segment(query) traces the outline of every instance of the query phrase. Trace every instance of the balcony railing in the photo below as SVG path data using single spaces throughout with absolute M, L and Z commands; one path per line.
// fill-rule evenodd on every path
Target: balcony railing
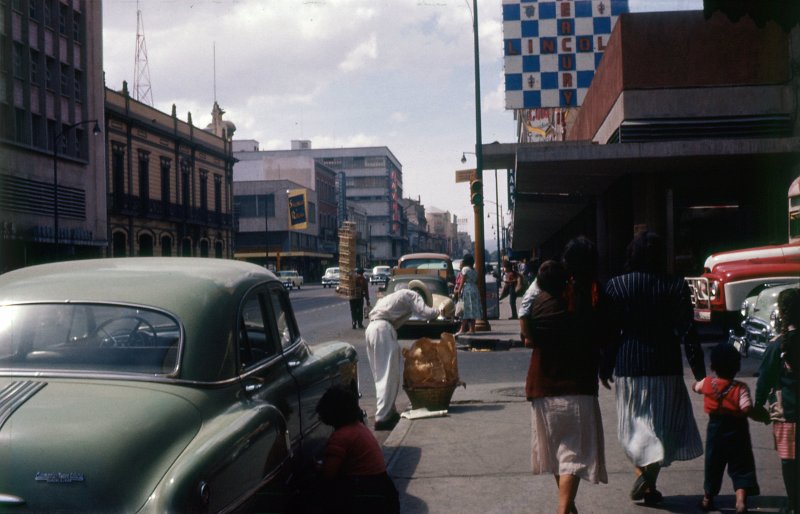
M 188 207 L 183 205 L 155 200 L 143 200 L 138 196 L 123 194 L 110 194 L 108 198 L 109 212 L 113 214 L 138 217 L 156 220 L 165 220 L 173 222 L 186 222 L 201 225 L 206 225 L 230 229 L 232 228 L 232 215 L 195 207 Z

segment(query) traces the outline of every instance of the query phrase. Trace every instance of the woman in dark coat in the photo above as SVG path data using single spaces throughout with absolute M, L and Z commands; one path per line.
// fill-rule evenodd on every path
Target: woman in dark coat
M 628 248 L 628 272 L 610 280 L 605 287 L 612 338 L 604 356 L 600 374 L 603 385 L 610 389 L 609 382 L 616 380 L 618 438 L 626 454 L 635 467 L 636 477 L 630 496 L 633 501 L 643 500 L 647 503 L 658 503 L 664 498 L 655 486 L 660 469 L 677 460 L 691 460 L 703 454 L 703 447 L 684 380 L 681 347 L 682 342 L 696 380 L 706 377 L 702 350 L 692 331 L 693 309 L 685 279 L 666 275 L 666 248 L 662 238 L 653 232 L 643 232 L 636 236 Z

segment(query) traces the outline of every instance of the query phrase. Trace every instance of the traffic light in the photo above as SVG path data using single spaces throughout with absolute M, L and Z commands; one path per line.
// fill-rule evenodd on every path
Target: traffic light
M 470 184 L 470 197 L 472 205 L 478 205 L 483 203 L 483 188 L 481 180 L 473 180 Z

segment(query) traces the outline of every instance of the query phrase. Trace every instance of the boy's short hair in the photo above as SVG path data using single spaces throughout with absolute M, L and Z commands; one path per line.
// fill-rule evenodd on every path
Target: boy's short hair
M 342 385 L 335 385 L 328 389 L 320 399 L 316 407 L 316 411 L 319 415 L 322 422 L 337 428 L 359 421 L 363 421 L 363 414 L 358 402 L 357 394 L 349 388 Z
M 566 288 L 567 274 L 565 269 L 561 262 L 553 260 L 547 260 L 540 266 L 537 278 L 537 283 L 540 289 L 548 293 L 552 296 L 560 296 Z
M 710 354 L 710 361 L 711 367 L 720 378 L 730 379 L 734 378 L 740 369 L 741 363 L 741 356 L 738 350 L 732 345 L 726 342 L 715 345 Z

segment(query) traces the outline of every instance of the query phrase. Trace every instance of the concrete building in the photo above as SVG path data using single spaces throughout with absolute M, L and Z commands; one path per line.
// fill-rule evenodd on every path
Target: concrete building
M 344 183 L 336 185 L 337 223 L 344 221 L 349 203 L 355 203 L 366 211 L 373 258 L 375 262 L 394 264 L 405 251 L 407 244 L 405 237 L 405 224 L 400 203 L 403 189 L 401 164 L 387 147 L 312 149 L 310 141 L 292 141 L 292 150 L 257 151 L 258 144 L 251 140 L 235 141 L 236 157 L 241 160 L 269 158 L 285 158 L 299 156 L 307 156 L 345 178 Z
M 236 149 L 247 148 L 248 150 L 234 152 L 237 162 L 234 167 L 234 192 L 238 230 L 236 241 L 235 257 L 262 264 L 274 269 L 290 269 L 298 271 L 308 280 L 316 280 L 320 278 L 325 268 L 336 264 L 335 254 L 337 250 L 336 230 L 335 175 L 333 171 L 306 155 L 300 153 L 280 155 L 257 151 L 258 144 L 237 142 Z M 302 189 L 306 192 L 306 210 L 308 222 L 304 228 L 290 228 L 287 191 Z
M 169 115 L 131 98 L 125 83 L 120 93 L 106 88 L 107 150 L 108 160 L 109 256 L 193 256 L 227 258 L 233 257 L 232 182 L 234 160 L 229 138 L 235 128 L 221 120 L 222 110 L 215 104 L 212 114 L 221 136 L 193 126 L 190 113 L 187 122 L 177 119 L 175 105 Z
M 486 169 L 514 169 L 512 248 L 518 252 L 532 251 L 539 258 L 557 257 L 567 239 L 581 233 L 597 240 L 603 276 L 621 271 L 625 248 L 637 230 L 653 229 L 667 237 L 672 270 L 686 275 L 700 272 L 704 258 L 713 251 L 787 240 L 786 197 L 790 181 L 800 173 L 800 131 L 798 127 L 798 77 L 795 72 L 800 56 L 790 54 L 789 37 L 800 47 L 797 27 L 790 36 L 770 21 L 760 28 L 747 16 L 735 23 L 718 12 L 707 20 L 700 11 L 624 14 L 619 18 L 578 117 L 568 129 L 565 142 L 483 145 Z
M 448 211 L 442 211 L 435 207 L 427 207 L 425 214 L 427 222 L 429 236 L 431 240 L 431 251 L 448 254 L 452 256 L 455 246 L 455 242 L 457 238 L 458 229 L 456 217 Z
M 79 0 L 53 2 L 49 0 L 18 0 L 0 2 L 0 272 L 42 262 L 72 258 L 100 257 L 107 245 L 107 218 L 104 140 L 104 112 L 102 58 L 101 2 Z

